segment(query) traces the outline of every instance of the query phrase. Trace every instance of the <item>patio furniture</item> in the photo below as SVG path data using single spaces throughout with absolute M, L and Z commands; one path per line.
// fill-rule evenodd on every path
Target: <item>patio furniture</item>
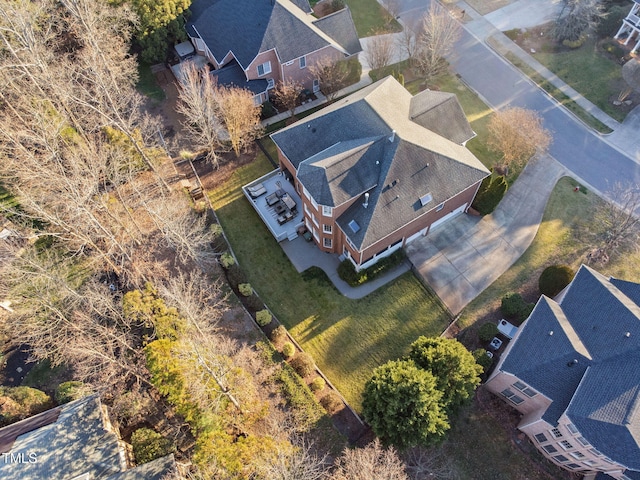
M 274 209 L 276 213 L 280 215 L 280 214 L 284 213 L 287 209 L 287 208 L 284 203 L 283 204 L 280 200 L 279 202 L 275 204 Z
M 278 198 L 282 198 L 284 196 L 288 194 L 282 189 L 280 188 L 276 190 L 275 194 Z
M 251 192 L 251 191 L 255 191 L 263 189 L 265 189 L 264 185 L 261 183 L 257 183 L 257 184 L 247 187 L 247 190 Z
M 267 191 L 263 186 L 263 188 L 256 190 L 251 190 L 247 189 L 248 192 L 251 197 L 255 199 L 256 198 L 260 197 L 262 195 L 267 193 Z
M 303 238 L 308 242 L 310 242 L 312 239 L 312 233 L 308 230 L 303 233 Z
M 275 192 L 266 197 L 266 201 L 268 206 L 272 206 L 279 202 L 279 199 Z
M 297 206 L 295 201 L 287 194 L 286 193 L 282 196 L 281 200 L 289 210 L 296 210 Z
M 288 221 L 286 217 L 283 215 L 279 215 L 277 218 L 278 224 L 282 225 Z
M 284 214 L 285 217 L 287 221 L 288 221 L 292 220 L 294 216 L 291 211 L 286 211 Z

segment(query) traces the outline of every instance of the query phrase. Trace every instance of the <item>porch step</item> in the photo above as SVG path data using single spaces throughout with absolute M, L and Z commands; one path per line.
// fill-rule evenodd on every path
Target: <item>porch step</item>
M 298 234 L 294 231 L 288 236 L 288 240 L 291 241 L 297 238 L 298 236 Z

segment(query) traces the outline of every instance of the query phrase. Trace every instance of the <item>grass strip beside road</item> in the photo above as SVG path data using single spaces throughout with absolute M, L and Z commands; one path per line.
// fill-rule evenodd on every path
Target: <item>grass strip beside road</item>
M 587 125 L 599 132 L 605 134 L 612 133 L 612 129 L 590 114 L 581 107 L 573 100 L 513 53 L 502 49 L 500 45 L 490 37 L 487 41 L 495 51 L 496 51 L 537 85 L 545 91 L 562 105 L 576 115 L 582 121 Z

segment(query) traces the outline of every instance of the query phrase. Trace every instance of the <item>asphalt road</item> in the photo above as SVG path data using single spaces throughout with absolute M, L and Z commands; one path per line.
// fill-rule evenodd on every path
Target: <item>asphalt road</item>
M 463 33 L 450 60 L 454 69 L 468 85 L 480 95 L 490 105 L 497 109 L 510 105 L 535 110 L 542 116 L 544 126 L 552 132 L 553 140 L 548 153 L 576 175 L 577 179 L 603 193 L 609 191 L 615 183 L 640 182 L 640 167 L 636 162 L 612 147 L 599 135 L 594 133 L 568 113 L 539 88 L 533 84 L 518 71 L 464 29 Z

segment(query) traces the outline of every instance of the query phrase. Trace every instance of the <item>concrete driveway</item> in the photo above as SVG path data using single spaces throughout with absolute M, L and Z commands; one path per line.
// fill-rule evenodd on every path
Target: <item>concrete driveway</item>
M 527 249 L 535 237 L 550 194 L 558 180 L 566 173 L 565 168 L 548 155 L 531 161 L 505 196 L 493 214 L 481 218 L 463 214 L 408 245 L 406 249 L 408 257 L 417 271 L 428 283 L 453 315 L 457 315 L 470 302 L 511 266 Z

